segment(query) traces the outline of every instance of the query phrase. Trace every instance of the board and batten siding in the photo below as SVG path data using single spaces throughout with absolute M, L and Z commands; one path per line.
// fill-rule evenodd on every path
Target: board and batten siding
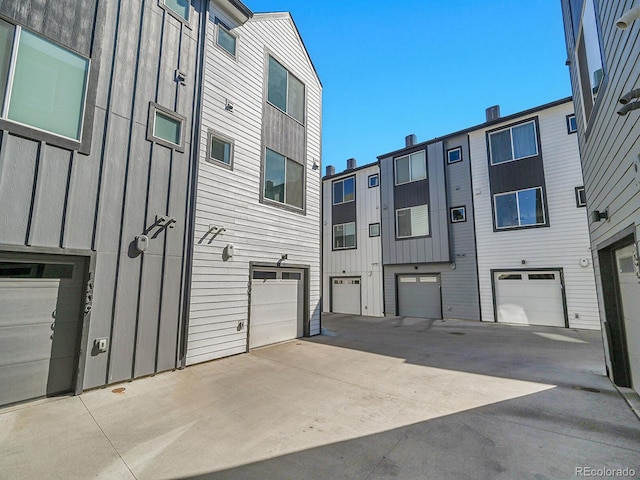
M 483 321 L 495 321 L 491 270 L 514 269 L 556 268 L 563 270 L 569 327 L 573 328 L 600 329 L 600 321 L 596 296 L 593 265 L 588 234 L 587 210 L 576 206 L 575 187 L 582 186 L 583 182 L 576 134 L 567 134 L 566 116 L 574 112 L 571 101 L 543 110 L 532 115 L 538 117 L 549 215 L 549 227 L 494 232 L 489 178 L 486 129 L 481 129 L 468 133 L 471 153 L 480 295 Z M 509 125 L 519 120 L 511 118 L 509 122 L 491 125 L 491 129 Z M 581 259 L 589 259 L 588 267 L 581 266 Z
M 361 297 L 361 315 L 379 317 L 384 316 L 382 277 L 381 236 L 369 237 L 369 224 L 380 223 L 380 186 L 368 188 L 368 177 L 379 172 L 378 164 L 372 166 L 332 177 L 323 182 L 323 280 L 323 311 L 331 312 L 331 277 L 360 277 Z M 357 248 L 353 249 L 333 251 L 332 193 L 332 182 L 353 175 L 356 179 L 356 216 Z
M 304 265 L 309 267 L 309 295 L 310 333 L 314 335 L 320 332 L 320 255 L 320 168 L 321 102 L 322 88 L 310 60 L 289 14 L 257 14 L 240 26 L 212 4 L 209 12 L 201 130 L 192 280 L 188 342 L 187 364 L 193 364 L 247 351 L 248 290 L 250 261 L 275 265 L 284 253 L 289 257 L 281 265 Z M 297 160 L 304 162 L 306 178 L 305 213 L 293 212 L 260 202 L 264 111 L 268 106 L 265 101 L 267 51 L 271 52 L 305 85 L 306 107 L 305 131 L 306 139 L 305 157 Z M 213 130 L 234 140 L 233 169 L 206 161 L 208 130 Z M 220 18 L 238 38 L 237 59 L 233 58 L 215 45 L 214 17 Z M 233 258 L 223 259 L 224 249 L 230 244 L 234 246 Z M 210 231 L 210 225 L 225 229 L 215 237 Z M 234 104 L 233 111 L 224 110 L 227 100 Z M 315 160 L 319 168 L 312 168 Z
M 99 2 L 93 1 L 36 0 L 29 2 L 0 1 L 0 13 L 90 57 L 92 68 L 85 114 L 90 120 L 91 137 L 86 154 L 3 130 L 0 151 L 0 242 L 3 250 L 65 255 L 72 252 L 92 258 L 93 308 L 84 320 L 88 327 L 87 344 L 79 346 L 86 355 L 84 367 L 84 388 L 100 386 L 177 367 L 180 353 L 178 349 L 184 281 L 182 274 L 186 228 L 194 81 L 182 85 L 175 81 L 175 70 L 179 68 L 195 79 L 198 44 L 199 1 L 192 2 L 191 27 L 183 24 L 158 5 L 157 1 L 127 0 Z M 187 118 L 184 125 L 185 149 L 183 153 L 146 140 L 150 102 L 155 102 Z M 131 249 L 135 237 L 150 229 L 148 251 L 141 256 Z M 168 215 L 176 219 L 173 229 L 152 228 L 157 216 Z M 94 338 L 109 338 L 109 353 L 92 353 Z

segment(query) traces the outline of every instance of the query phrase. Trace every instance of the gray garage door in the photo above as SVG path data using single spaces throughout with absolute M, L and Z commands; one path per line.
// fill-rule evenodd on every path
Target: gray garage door
M 0 256 L 0 386 L 0 404 L 7 404 L 34 398 L 68 392 L 73 389 L 77 365 L 79 321 L 81 314 L 82 289 L 85 264 L 81 258 L 57 260 L 52 257 L 22 256 Z
M 409 275 L 398 275 L 397 280 L 398 306 L 398 314 L 402 316 L 406 316 L 422 318 L 431 318 L 438 319 L 442 318 L 441 298 L 440 287 L 440 280 L 439 275 L 411 274 Z

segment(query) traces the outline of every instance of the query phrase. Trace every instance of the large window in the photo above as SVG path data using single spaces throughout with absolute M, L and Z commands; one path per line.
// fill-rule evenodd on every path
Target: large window
M 166 7 L 168 11 L 172 13 L 175 17 L 188 23 L 190 19 L 190 0 L 162 0 L 162 4 Z
M 216 17 L 216 24 L 217 28 L 216 37 L 216 44 L 228 53 L 235 58 L 236 57 L 237 43 L 237 37 L 231 33 L 231 29 L 228 27 L 218 19 Z
M 273 57 L 269 56 L 268 73 L 268 88 L 267 101 L 303 124 L 304 122 L 304 111 L 305 99 L 304 84 L 295 77 L 284 67 L 277 61 Z
M 586 0 L 584 4 L 584 9 L 582 19 L 582 27 L 576 45 L 575 53 L 576 57 L 578 78 L 582 95 L 582 100 L 585 123 L 589 123 L 588 122 L 604 78 L 604 74 L 600 44 L 593 0 Z
M 345 249 L 356 248 L 356 227 L 354 222 L 344 224 L 334 225 L 333 230 L 333 245 L 334 249 Z
M 0 20 L 0 92 L 2 96 L 2 118 L 43 131 L 77 141 L 81 140 L 89 65 L 89 60 L 38 35 L 27 30 Z
M 429 235 L 428 205 L 427 204 L 396 210 L 396 235 L 398 239 L 423 236 Z
M 412 154 L 396 158 L 395 161 L 395 185 L 399 185 L 427 178 L 426 161 L 425 151 L 421 151 Z
M 494 195 L 495 220 L 497 229 L 513 228 L 540 225 L 545 225 L 546 221 L 543 200 L 542 187 L 534 188 Z
M 333 204 L 336 205 L 351 202 L 355 200 L 355 177 L 350 177 L 345 179 L 336 181 L 333 184 Z
M 265 155 L 264 182 L 264 198 L 270 200 L 301 209 L 304 209 L 304 167 L 303 165 L 276 152 L 267 148 Z
M 489 134 L 491 164 L 494 165 L 520 159 L 536 156 L 538 152 L 536 129 L 534 120 L 529 122 L 504 129 Z

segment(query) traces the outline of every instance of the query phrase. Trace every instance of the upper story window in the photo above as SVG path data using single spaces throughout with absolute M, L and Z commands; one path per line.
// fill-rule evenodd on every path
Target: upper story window
M 546 221 L 543 200 L 542 187 L 533 188 L 498 194 L 494 195 L 495 223 L 497 229 L 515 228 L 528 226 L 545 225 Z
M 355 200 L 355 177 L 351 177 L 344 179 L 333 182 L 333 204 L 336 205 L 351 202 Z
M 535 123 L 533 120 L 525 123 L 503 129 L 495 132 L 489 133 L 489 137 L 491 164 L 495 165 L 538 155 L 538 149 Z
M 188 23 L 190 20 L 190 0 L 161 0 L 166 9 L 170 12 L 176 17 Z
M 581 186 L 579 187 L 575 187 L 576 206 L 579 207 L 586 207 L 587 203 L 586 198 L 585 186 Z
M 268 102 L 289 115 L 301 123 L 304 123 L 305 89 L 304 84 L 294 76 L 283 66 L 277 61 L 273 57 L 269 56 L 268 63 L 268 87 L 267 98 Z
M 447 163 L 449 164 L 456 163 L 462 161 L 462 151 L 461 147 L 457 147 L 452 149 L 447 150 Z
M 232 168 L 234 142 L 229 138 L 216 132 L 210 130 L 208 133 L 208 153 L 207 160 L 213 163 L 219 163 L 229 168 Z
M 377 173 L 369 176 L 368 177 L 368 188 L 372 188 L 380 186 L 379 185 L 379 174 Z
M 566 119 L 567 125 L 567 130 L 568 134 L 576 133 L 577 131 L 577 124 L 575 114 L 569 114 L 571 115 L 567 115 Z
M 231 29 L 228 27 L 218 19 L 216 17 L 216 24 L 217 28 L 216 37 L 216 44 L 222 48 L 225 51 L 235 58 L 237 49 L 237 37 L 231 33 Z
M 62 137 L 77 141 L 81 141 L 90 60 L 79 55 L 26 29 L 0 20 L 0 90 L 3 104 L 1 118 Z
M 356 229 L 355 222 L 352 222 L 343 224 L 334 225 L 333 230 L 333 246 L 335 250 L 342 249 L 349 249 L 356 248 Z
M 186 118 L 171 110 L 151 102 L 150 107 L 150 112 L 147 136 L 149 140 L 181 152 L 184 151 L 184 126 Z
M 396 158 L 394 162 L 395 164 L 395 185 L 399 185 L 428 178 L 427 177 L 426 160 L 426 156 L 424 151 L 420 151 L 412 154 Z
M 263 198 L 299 209 L 304 209 L 304 166 L 296 161 L 267 148 L 265 153 Z
M 604 73 L 600 41 L 593 0 L 585 0 L 581 26 L 576 45 L 575 52 L 576 70 L 580 87 L 585 124 L 589 121 L 597 97 L 604 79 Z
M 408 208 L 396 209 L 396 237 L 399 239 L 425 236 L 429 235 L 429 228 L 428 205 L 424 204 Z

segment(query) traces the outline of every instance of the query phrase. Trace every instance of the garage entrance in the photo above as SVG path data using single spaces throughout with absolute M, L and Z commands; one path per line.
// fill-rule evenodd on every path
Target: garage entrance
M 339 313 L 361 315 L 361 281 L 357 276 L 352 278 L 333 278 L 331 284 L 331 311 L 335 313 Z
M 552 271 L 498 271 L 493 273 L 494 280 L 495 303 L 497 318 L 497 322 L 533 325 L 567 327 L 564 304 L 564 296 L 562 279 L 560 270 Z
M 439 275 L 415 274 L 405 274 L 397 276 L 397 295 L 398 315 L 403 316 L 434 319 L 442 319 L 442 313 L 440 279 Z
M 304 270 L 300 269 L 256 267 L 252 272 L 250 306 L 249 335 L 249 345 L 250 349 L 304 336 Z
M 84 259 L 77 257 L 64 257 L 12 254 L 0 255 L 0 349 L 0 405 L 69 392 L 74 389 L 77 369 L 80 335 L 85 265 Z

